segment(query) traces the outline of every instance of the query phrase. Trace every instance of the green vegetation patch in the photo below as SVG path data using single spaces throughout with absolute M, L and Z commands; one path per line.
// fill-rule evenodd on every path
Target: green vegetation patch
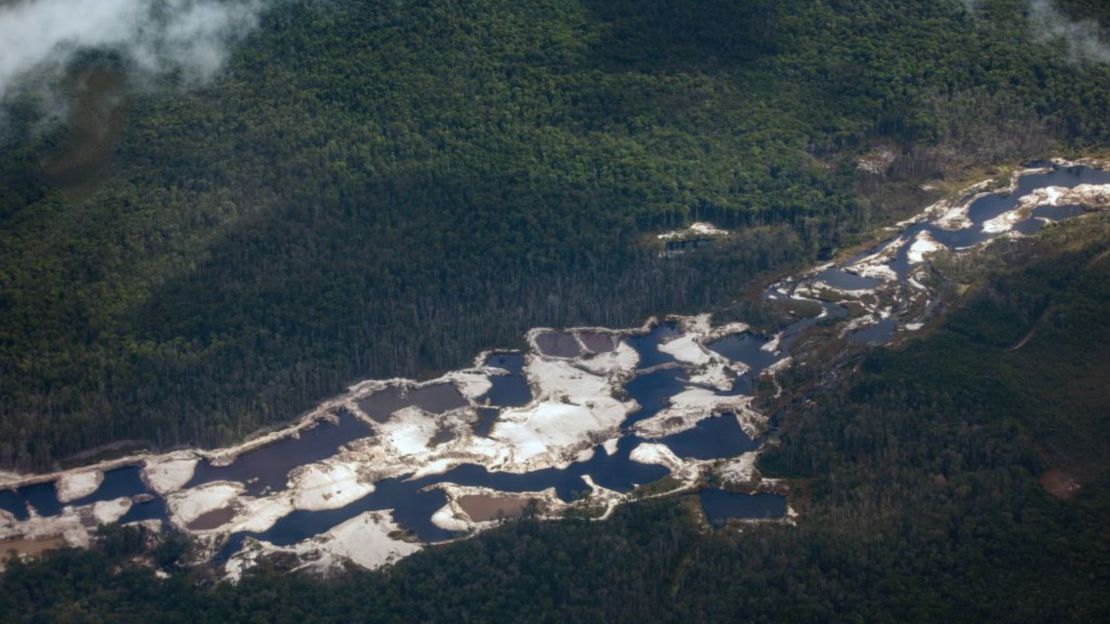
M 358 378 L 424 374 L 468 363 L 481 348 L 513 344 L 533 324 L 635 325 L 650 313 L 704 310 L 731 297 L 756 273 L 797 263 L 856 240 L 914 196 L 915 181 L 959 168 L 962 163 L 1043 155 L 1052 148 L 1106 144 L 1108 66 L 1067 61 L 1052 44 L 1031 42 L 1018 0 L 988 2 L 971 14 L 958 2 L 512 1 L 276 2 L 214 85 L 178 93 L 128 91 L 109 54 L 84 56 L 72 71 L 92 73 L 104 93 L 126 92 L 125 105 L 105 117 L 106 138 L 90 130 L 97 118 L 82 114 L 71 126 L 42 130 L 27 99 L 7 103 L 16 125 L 0 154 L 0 465 L 41 468 L 71 454 L 123 439 L 140 439 L 159 447 L 224 444 L 298 413 Z M 703 219 L 738 234 L 706 249 L 667 260 L 639 243 L 646 235 Z M 856 172 L 855 159 L 874 142 L 897 146 L 898 159 L 884 177 Z M 76 105 L 99 106 L 95 93 Z

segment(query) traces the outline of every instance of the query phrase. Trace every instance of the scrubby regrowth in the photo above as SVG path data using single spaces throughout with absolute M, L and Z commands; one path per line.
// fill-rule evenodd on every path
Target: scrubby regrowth
M 420 382 L 406 379 L 367 380 L 317 407 L 293 425 L 229 448 L 139 455 L 58 473 L 32 476 L 5 475 L 0 497 L 1 544 L 33 555 L 51 544 L 86 545 L 96 525 L 138 522 L 157 528 L 168 524 L 197 538 L 204 558 L 213 560 L 232 578 L 273 552 L 295 557 L 303 567 L 328 568 L 348 561 L 371 569 L 399 559 L 430 543 L 459 539 L 496 525 L 501 518 L 525 514 L 554 518 L 574 509 L 605 519 L 617 505 L 633 499 L 701 488 L 710 482 L 744 494 L 788 493 L 786 484 L 762 478 L 757 467 L 768 419 L 755 404 L 756 381 L 774 387 L 774 376 L 803 354 L 798 339 L 809 332 L 818 340 L 882 345 L 922 327 L 935 308 L 937 293 L 928 276 L 930 258 L 939 253 L 970 253 L 1000 236 L 1022 236 L 1054 220 L 1110 207 L 1110 176 L 1102 163 L 1055 162 L 1016 173 L 1004 188 L 988 191 L 992 181 L 970 188 L 958 200 L 938 202 L 896 228 L 895 237 L 843 263 L 823 265 L 770 286 L 763 296 L 770 302 L 804 301 L 820 312 L 797 320 L 772 337 L 759 335 L 742 322 L 715 326 L 709 314 L 648 320 L 640 329 L 538 328 L 527 333 L 527 353 L 485 351 L 470 368 Z M 796 515 L 787 505 L 776 521 L 793 522 Z

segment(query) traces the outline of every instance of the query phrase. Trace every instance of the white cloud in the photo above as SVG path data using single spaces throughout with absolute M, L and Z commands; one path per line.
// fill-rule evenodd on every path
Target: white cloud
M 1094 20 L 1073 21 L 1060 12 L 1050 0 L 1031 0 L 1029 18 L 1035 40 L 1042 42 L 1062 41 L 1066 43 L 1068 55 L 1071 60 L 1110 63 L 1110 46 L 1102 38 L 1099 26 Z
M 141 76 L 154 76 L 177 71 L 188 84 L 206 81 L 222 68 L 227 56 L 229 44 L 241 38 L 256 27 L 265 0 L 15 0 L 0 6 L 0 100 L 13 91 L 22 81 L 55 75 L 76 52 L 91 49 L 116 51 Z

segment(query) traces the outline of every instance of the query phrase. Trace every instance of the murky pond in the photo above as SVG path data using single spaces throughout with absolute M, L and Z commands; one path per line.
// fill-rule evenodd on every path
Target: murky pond
M 599 332 L 579 332 L 577 335 L 579 339 L 586 348 L 595 353 L 603 353 L 612 351 L 619 342 L 618 337 L 607 333 Z
M 338 417 L 338 424 L 322 421 L 310 428 L 301 432 L 299 438 L 287 437 L 238 456 L 232 463 L 226 466 L 215 466 L 206 460 L 198 463 L 194 474 L 187 487 L 223 480 L 245 483 L 248 494 L 257 495 L 267 490 L 273 491 L 285 489 L 289 472 L 299 466 L 320 461 L 336 454 L 343 445 L 372 434 L 368 427 L 349 413 L 343 412 Z
M 889 342 L 892 338 L 898 326 L 898 321 L 894 318 L 887 318 L 864 328 L 851 333 L 848 338 L 854 342 L 872 345 L 880 345 Z
M 483 487 L 505 492 L 538 492 L 554 487 L 558 497 L 568 503 L 589 489 L 581 475 L 588 475 L 601 486 L 621 492 L 630 491 L 634 486 L 651 483 L 667 475 L 669 471 L 662 466 L 642 464 L 629 460 L 630 450 L 640 443 L 640 439 L 630 436 L 622 438 L 615 453 L 611 457 L 599 445 L 590 460 L 572 464 L 564 470 L 546 469 L 523 473 L 492 472 L 481 466 L 466 463 L 443 474 L 410 480 L 404 477 L 386 479 L 376 482 L 374 492 L 342 508 L 316 511 L 297 510 L 280 519 L 267 531 L 259 533 L 241 533 L 233 535 L 224 551 L 225 556 L 237 550 L 243 539 L 249 535 L 280 546 L 293 544 L 323 532 L 364 512 L 391 509 L 394 521 L 428 543 L 453 538 L 456 534 L 436 526 L 431 520 L 432 514 L 446 503 L 445 495 L 437 489 L 427 488 L 438 483 Z
M 513 407 L 525 405 L 532 400 L 532 393 L 523 372 L 524 364 L 524 353 L 493 353 L 485 360 L 485 365 L 507 370 L 509 375 L 494 375 L 489 377 L 491 388 L 483 396 L 479 397 L 478 402 L 504 407 Z
M 837 289 L 850 291 L 855 290 L 865 290 L 873 288 L 880 283 L 880 280 L 862 276 L 851 273 L 839 268 L 834 267 L 825 270 L 817 274 L 815 278 Z
M 756 378 L 767 367 L 781 359 L 781 355 L 776 355 L 778 349 L 767 350 L 763 348 L 771 342 L 771 338 L 751 332 L 744 332 L 726 336 L 705 346 L 711 350 L 734 362 L 740 362 L 750 367 L 750 374 Z
M 131 507 L 125 515 L 119 519 L 118 523 L 122 524 L 150 520 L 154 520 L 169 521 L 169 511 L 163 498 L 154 498 L 152 499 L 133 502 Z
M 765 493 L 751 495 L 714 489 L 706 489 L 699 492 L 699 497 L 708 520 L 712 524 L 718 526 L 722 525 L 733 519 L 742 519 L 746 520 L 779 518 L 784 516 L 786 512 L 786 497 L 782 495 Z
M 408 394 L 412 404 L 429 413 L 438 414 L 467 406 L 468 402 L 458 389 L 453 383 L 442 383 L 425 386 L 414 390 Z
M 67 503 L 74 506 L 81 506 L 96 502 L 113 500 L 122 497 L 131 497 L 143 494 L 153 494 L 141 479 L 141 469 L 137 466 L 129 466 L 105 472 L 100 486 L 89 495 Z
M 206 512 L 200 515 L 192 521 L 188 523 L 188 528 L 195 531 L 212 530 L 224 525 L 235 517 L 237 511 L 232 507 L 225 507 Z
M 473 428 L 475 435 L 483 437 L 488 437 L 496 423 L 501 409 L 486 407 L 478 407 L 476 411 L 478 419 Z
M 665 437 L 661 441 L 678 456 L 683 458 L 708 459 L 733 456 L 756 449 L 759 444 L 745 433 L 734 415 L 729 412 L 701 420 L 694 428 Z
M 542 354 L 555 357 L 565 357 L 570 358 L 579 356 L 581 353 L 581 349 L 577 340 L 572 334 L 561 332 L 546 332 L 540 334 L 535 337 L 536 344 Z
M 465 495 L 458 498 L 457 502 L 464 512 L 475 522 L 482 522 L 507 518 L 520 517 L 532 500 L 525 498 L 504 497 L 485 495 Z
M 26 486 L 13 490 L 0 490 L 0 507 L 11 513 L 20 521 L 29 518 L 28 505 L 40 516 L 53 516 L 62 512 L 62 505 L 58 499 L 55 484 L 51 482 Z
M 423 541 L 433 542 L 449 539 L 455 534 L 435 525 L 431 520 L 432 515 L 446 503 L 446 496 L 438 489 L 421 491 L 422 484 L 400 478 L 389 478 L 376 483 L 374 492 L 341 508 L 326 510 L 296 510 L 278 520 L 269 530 L 262 532 L 244 532 L 232 534 L 217 558 L 225 559 L 239 549 L 244 539 L 249 536 L 258 538 L 278 546 L 289 546 L 325 532 L 338 525 L 367 511 L 393 510 L 393 518 L 402 527 L 412 532 Z
M 411 389 L 400 385 L 393 385 L 383 389 L 357 402 L 359 408 L 376 422 L 383 423 L 388 421 L 392 414 L 406 407 L 415 406 L 429 413 L 437 414 L 466 406 L 468 402 L 453 383 L 446 382 Z
M 4 510 L 20 520 L 26 519 L 27 515 L 26 503 L 14 489 L 4 489 L 0 491 L 0 510 Z
M 636 350 L 640 358 L 639 368 L 644 369 L 653 367 L 661 364 L 678 362 L 673 355 L 659 350 L 659 346 L 682 334 L 677 322 L 665 321 L 654 326 L 647 335 L 637 336 L 632 336 L 627 339 L 628 344 Z
M 12 555 L 19 556 L 37 556 L 45 552 L 65 547 L 65 540 L 61 535 L 41 538 L 6 540 L 0 542 L 0 562 L 7 561 Z
M 655 371 L 651 373 L 637 376 L 627 383 L 624 388 L 628 395 L 640 405 L 640 409 L 629 416 L 623 425 L 626 430 L 632 425 L 637 422 L 654 416 L 669 405 L 669 400 L 685 388 L 685 383 L 686 372 L 679 368 L 672 368 Z
M 1041 219 L 1029 219 L 1017 224 L 1012 228 L 1016 231 L 1026 235 L 1032 234 L 1044 228 L 1045 222 Z
M 579 494 L 589 489 L 581 475 L 588 475 L 599 485 L 620 492 L 627 492 L 637 485 L 643 485 L 658 480 L 667 474 L 668 470 L 661 466 L 643 464 L 629 460 L 630 451 L 642 441 L 634 436 L 627 436 L 620 439 L 615 452 L 611 456 L 600 446 L 595 447 L 590 460 L 572 463 L 565 469 L 548 468 L 525 473 L 516 473 L 489 471 L 484 467 L 472 464 L 466 464 L 453 469 L 441 476 L 426 478 L 410 482 L 421 487 L 442 482 L 468 486 L 478 486 L 506 492 L 538 492 L 550 488 L 555 488 L 557 496 L 565 502 L 573 501 Z
M 383 423 L 388 421 L 394 412 L 411 405 L 406 396 L 405 389 L 399 385 L 392 385 L 374 393 L 368 397 L 360 400 L 357 403 L 359 409 L 376 422 Z
M 1032 217 L 1046 218 L 1055 221 L 1070 219 L 1083 214 L 1087 211 L 1083 206 L 1075 205 L 1061 205 L 1055 206 L 1048 205 L 1035 208 L 1032 212 Z

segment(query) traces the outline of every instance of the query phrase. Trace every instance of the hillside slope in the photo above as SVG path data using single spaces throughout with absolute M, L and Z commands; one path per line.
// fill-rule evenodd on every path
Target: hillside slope
M 91 54 L 72 68 L 79 114 L 71 125 L 46 130 L 34 122 L 32 96 L 5 103 L 18 123 L 0 155 L 0 465 L 36 468 L 104 443 L 135 439 L 157 446 L 226 443 L 295 414 L 357 378 L 416 374 L 457 366 L 480 348 L 509 344 L 533 324 L 629 324 L 653 312 L 701 309 L 731 297 L 753 274 L 821 254 L 888 218 L 899 208 L 892 189 L 919 202 L 919 181 L 957 171 L 965 164 L 1043 155 L 1053 148 L 1107 144 L 1110 67 L 1067 59 L 1061 40 L 1031 40 L 1020 0 L 985 2 L 971 13 L 959 2 L 511 2 L 472 0 L 465 2 L 277 2 L 235 54 L 225 75 L 206 89 L 171 92 L 131 89 L 111 54 Z M 665 261 L 643 243 L 647 235 L 699 218 L 742 233 L 710 252 Z M 880 189 L 854 163 L 875 141 L 894 146 L 899 156 Z
M 1034 241 L 995 244 L 984 256 L 942 269 L 965 300 L 928 335 L 895 349 L 874 349 L 845 364 L 842 382 L 814 389 L 803 369 L 787 387 L 780 419 L 781 441 L 761 465 L 764 475 L 790 478 L 799 525 L 748 525 L 742 529 L 706 530 L 693 497 L 632 504 L 605 522 L 524 520 L 455 544 L 431 548 L 377 572 L 353 571 L 326 580 L 287 572 L 279 560 L 249 574 L 239 585 L 206 582 L 204 572 L 175 567 L 183 545 L 172 540 L 154 551 L 153 563 L 174 570 L 173 580 L 159 580 L 148 566 L 131 560 L 144 549 L 137 533 L 117 529 L 92 551 L 68 551 L 12 569 L 0 579 L 0 617 L 6 621 L 276 621 L 280 622 L 413 621 L 686 622 L 690 621 L 1091 622 L 1107 611 L 1110 550 L 1104 523 L 1110 508 L 1110 470 L 1104 451 L 1110 439 L 1107 404 L 1110 334 L 1110 220 L 1101 215 L 1050 229 Z

